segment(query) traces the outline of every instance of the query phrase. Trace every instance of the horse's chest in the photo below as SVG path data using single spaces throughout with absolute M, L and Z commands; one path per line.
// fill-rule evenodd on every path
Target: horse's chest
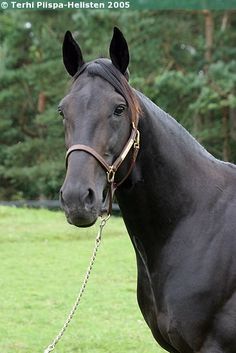
M 160 345 L 167 350 L 171 349 L 171 352 L 179 352 L 173 348 L 176 347 L 184 347 L 184 352 L 188 353 L 192 353 L 193 351 L 186 343 L 179 331 L 178 314 L 169 307 L 165 297 L 166 295 L 166 286 L 161 283 L 161 277 L 158 273 L 158 270 L 162 271 L 160 267 L 155 274 L 150 272 L 145 251 L 141 243 L 139 243 L 137 239 L 134 239 L 134 243 L 137 257 L 138 277 L 137 298 L 142 313 L 155 338 Z
M 175 331 L 176 326 L 173 318 L 168 315 L 164 308 L 162 304 L 162 295 L 160 291 L 160 299 L 156 290 L 156 289 L 153 285 L 153 279 L 148 267 L 145 251 L 141 244 L 137 239 L 133 239 L 134 244 L 137 258 L 138 278 L 137 297 L 140 308 L 146 322 L 151 330 L 154 337 L 160 345 L 161 344 L 167 351 L 170 347 L 174 353 L 175 352 L 171 343 L 171 337 L 173 337 L 173 340 L 178 340 L 177 335 L 177 331 Z

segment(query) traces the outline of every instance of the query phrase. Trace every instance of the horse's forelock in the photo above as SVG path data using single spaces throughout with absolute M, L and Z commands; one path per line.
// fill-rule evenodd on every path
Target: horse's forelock
M 99 76 L 108 82 L 114 87 L 116 91 L 124 97 L 131 112 L 131 120 L 136 124 L 138 123 L 138 119 L 141 109 L 136 95 L 134 91 L 123 74 L 112 64 L 110 60 L 106 59 L 97 59 L 97 60 L 84 64 L 76 74 L 73 78 L 75 82 L 81 74 L 85 71 L 90 75 L 95 76 Z

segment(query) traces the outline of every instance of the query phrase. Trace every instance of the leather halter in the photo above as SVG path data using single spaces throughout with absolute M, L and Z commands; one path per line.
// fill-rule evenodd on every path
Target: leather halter
M 97 153 L 94 149 L 86 145 L 80 144 L 76 144 L 71 146 L 68 150 L 66 154 L 66 168 L 68 165 L 68 159 L 71 153 L 75 151 L 83 151 L 93 156 L 101 165 L 106 172 L 107 176 L 107 182 L 109 187 L 105 203 L 106 205 L 108 202 L 108 206 L 106 212 L 110 216 L 112 209 L 112 204 L 113 196 L 115 191 L 127 178 L 130 174 L 134 166 L 138 153 L 140 146 L 140 134 L 138 129 L 134 122 L 132 122 L 132 130 L 130 136 L 121 153 L 111 166 L 109 165 L 101 155 Z M 115 181 L 115 175 L 117 171 L 125 159 L 132 148 L 133 148 L 132 160 L 131 161 L 130 166 L 127 173 L 122 180 L 117 183 Z

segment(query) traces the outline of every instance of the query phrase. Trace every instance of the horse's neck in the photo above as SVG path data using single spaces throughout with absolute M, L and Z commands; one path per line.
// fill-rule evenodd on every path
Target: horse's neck
M 143 115 L 140 121 L 141 147 L 137 161 L 130 180 L 117 193 L 118 200 L 126 224 L 130 234 L 136 237 L 143 237 L 146 239 L 151 238 L 165 241 L 173 231 L 179 221 L 193 208 L 211 163 L 216 163 L 214 159 L 198 144 L 190 134 L 173 119 L 146 98 L 141 95 Z

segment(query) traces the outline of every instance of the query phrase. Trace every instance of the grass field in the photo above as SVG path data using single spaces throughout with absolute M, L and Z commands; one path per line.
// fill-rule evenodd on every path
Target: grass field
M 43 210 L 35 210 L 0 207 L 0 244 L 1 264 L 0 287 L 0 353 L 43 353 L 44 348 L 48 345 L 58 332 L 72 306 L 78 293 L 93 247 L 98 226 L 87 229 L 78 229 L 67 224 L 62 213 Z M 105 230 L 103 240 L 94 270 L 78 311 L 62 340 L 54 351 L 58 353 L 129 353 L 160 353 L 164 352 L 155 342 L 139 311 L 136 299 L 136 272 L 135 257 L 121 218 L 112 217 Z

